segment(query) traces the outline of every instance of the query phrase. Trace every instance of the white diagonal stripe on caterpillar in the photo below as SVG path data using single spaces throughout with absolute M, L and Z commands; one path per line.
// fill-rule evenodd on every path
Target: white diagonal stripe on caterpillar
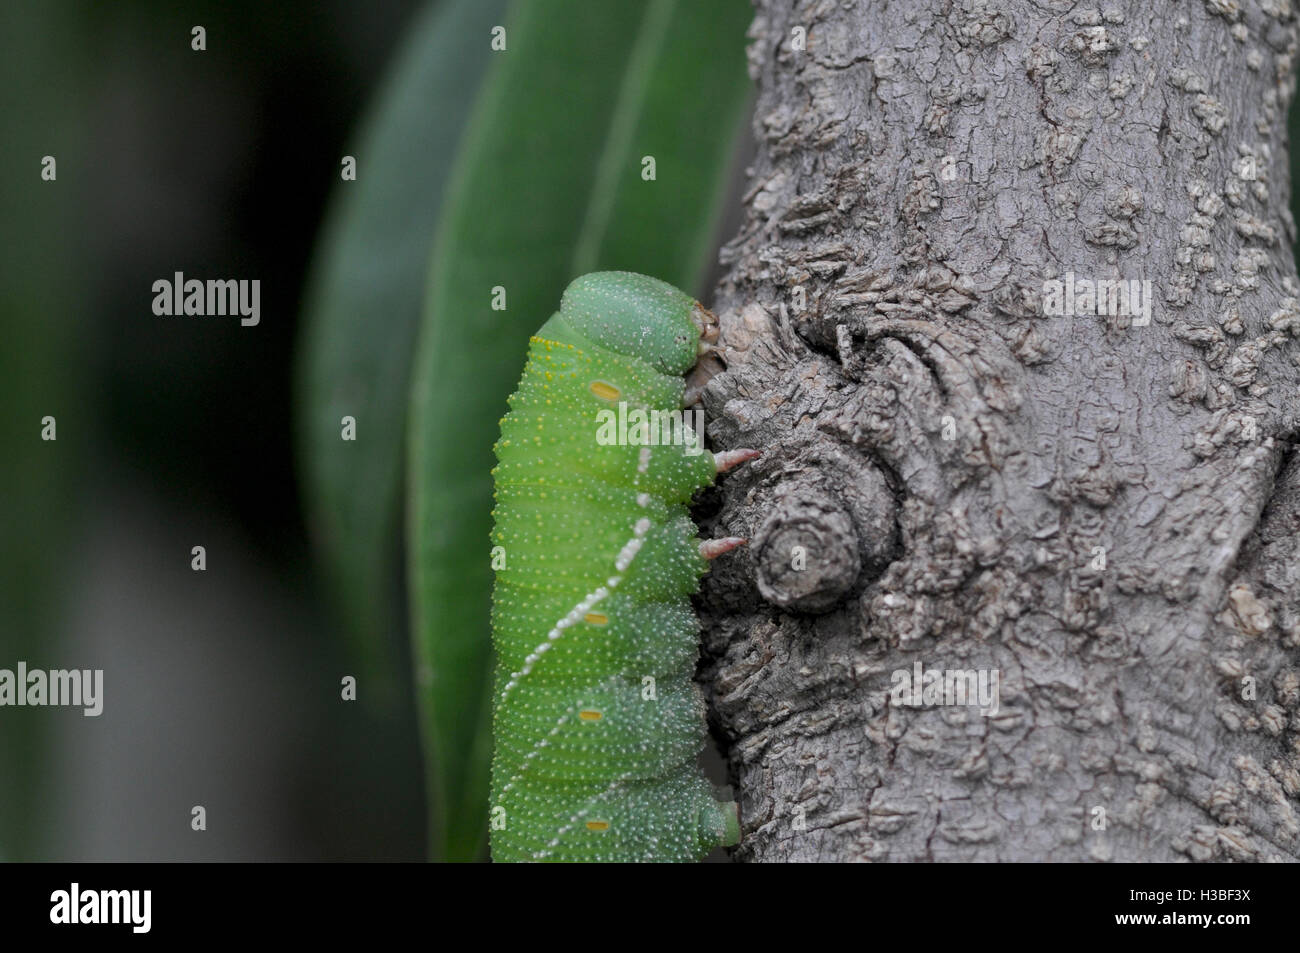
M 518 672 L 514 672 L 502 692 L 500 700 L 504 701 L 521 680 L 529 674 L 538 660 L 567 629 L 583 619 L 592 608 L 608 597 L 610 590 L 617 586 L 644 543 L 644 537 L 652 525 L 648 518 L 643 517 L 634 524 L 634 535 L 621 549 L 615 561 L 616 575 L 609 577 L 605 586 L 601 586 L 589 594 L 562 618 L 555 625 L 548 633 L 545 641 L 538 645 L 525 659 L 525 663 Z
M 523 775 L 527 768 L 529 762 L 539 754 L 543 749 L 549 745 L 551 739 L 563 728 L 578 706 L 574 706 L 567 709 L 548 734 L 539 739 L 531 750 L 522 759 L 518 770 L 503 787 L 498 798 L 503 798 Z
M 584 708 L 586 704 L 580 701 L 570 707 L 562 714 L 553 728 L 535 743 L 533 748 L 522 759 L 518 770 L 502 788 L 499 797 L 504 798 L 504 796 L 522 776 L 527 768 L 530 761 L 542 752 L 550 743 L 576 711 Z M 607 679 L 607 685 L 616 682 L 617 678 Z
M 533 858 L 537 860 L 544 859 L 558 846 L 564 835 L 591 812 L 598 802 L 623 786 L 628 779 L 628 776 L 621 776 L 613 781 L 604 791 L 591 797 L 583 808 L 571 816 L 569 821 L 559 829 L 553 839 L 541 850 L 533 853 Z
M 647 518 L 643 517 L 634 524 L 634 536 L 624 546 L 616 559 L 615 568 L 619 574 L 625 573 L 628 567 L 644 543 L 644 538 L 651 525 L 651 521 Z

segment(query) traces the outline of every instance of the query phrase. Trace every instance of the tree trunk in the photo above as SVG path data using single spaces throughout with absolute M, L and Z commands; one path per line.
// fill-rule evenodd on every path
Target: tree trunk
M 716 564 L 705 586 L 706 682 L 740 796 L 744 833 L 738 860 L 1037 861 L 1298 860 L 1300 852 L 1300 455 L 1293 454 L 1300 411 L 1300 292 L 1293 257 L 1285 128 L 1297 34 L 1289 0 L 1026 2 L 1022 0 L 758 0 L 750 58 L 759 93 L 746 223 L 723 255 L 729 271 L 717 294 L 727 371 L 710 381 L 704 398 L 716 447 L 758 446 L 764 457 L 724 478 L 703 522 L 708 532 L 749 536 L 749 548 Z M 996 712 L 949 695 L 914 703 L 898 688 L 920 662 L 924 671 L 972 671 L 997 688 Z M 1084 283 L 1122 279 L 1132 314 L 1095 314 Z M 1102 294 L 1103 313 L 1123 304 Z

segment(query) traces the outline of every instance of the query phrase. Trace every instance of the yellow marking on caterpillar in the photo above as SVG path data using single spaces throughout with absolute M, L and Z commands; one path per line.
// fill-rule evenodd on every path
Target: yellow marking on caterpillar
M 613 402 L 619 399 L 621 392 L 614 386 L 606 382 L 597 380 L 590 383 L 590 391 L 597 397 L 604 400 Z
M 584 621 L 593 625 L 606 625 L 609 620 L 607 615 L 599 613 L 587 613 L 584 617 Z
M 610 826 L 608 822 L 604 821 L 587 821 L 586 826 L 588 830 L 600 832 L 608 830 Z
M 580 719 L 584 721 L 598 721 L 603 717 L 601 712 L 593 709 L 587 709 L 579 712 Z

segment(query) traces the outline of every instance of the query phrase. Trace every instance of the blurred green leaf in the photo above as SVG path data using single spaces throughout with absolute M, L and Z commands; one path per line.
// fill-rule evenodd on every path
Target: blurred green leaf
M 357 179 L 338 186 L 310 280 L 298 377 L 300 454 L 309 521 L 321 553 L 323 568 L 361 675 L 360 699 L 386 701 L 397 688 L 399 667 L 392 635 L 398 589 L 394 582 L 398 544 L 398 519 L 410 367 L 427 280 L 428 264 L 446 180 L 476 92 L 490 60 L 486 39 L 492 25 L 501 22 L 505 0 L 451 0 L 429 5 L 414 25 L 356 142 Z M 343 416 L 356 419 L 355 442 L 341 440 Z
M 631 268 L 694 290 L 710 260 L 723 186 L 748 97 L 743 38 L 752 13 L 746 1 L 622 0 L 617 3 L 515 2 L 506 21 L 507 47 L 494 66 L 463 142 L 439 231 L 413 383 L 410 428 L 408 558 L 416 661 L 430 791 L 432 856 L 465 861 L 481 857 L 486 838 L 490 747 L 490 591 L 489 546 L 492 451 L 507 398 L 519 378 L 529 337 L 558 306 L 563 286 L 579 273 L 600 268 Z M 506 290 L 508 308 L 495 312 L 490 301 L 497 285 Z M 645 156 L 655 158 L 656 179 L 641 178 Z
M 4 252 L 0 257 L 0 377 L 4 390 L 4 412 L 0 417 L 0 665 L 12 669 L 22 659 L 34 668 L 75 667 L 77 662 L 63 657 L 59 638 L 73 565 L 71 539 L 78 525 L 80 491 L 87 483 L 84 460 L 99 431 L 82 398 L 84 356 L 74 320 L 87 270 L 82 241 L 85 204 L 86 138 L 88 92 L 86 65 L 92 54 L 78 38 L 77 21 L 86 11 L 70 4 L 16 4 L 7 9 L 0 58 L 0 213 Z M 45 849 L 55 761 L 48 755 L 51 720 L 41 709 L 5 709 L 0 719 L 0 856 L 7 860 L 33 860 Z M 56 441 L 42 440 L 42 418 L 55 417 Z M 42 179 L 43 156 L 55 158 L 55 180 Z

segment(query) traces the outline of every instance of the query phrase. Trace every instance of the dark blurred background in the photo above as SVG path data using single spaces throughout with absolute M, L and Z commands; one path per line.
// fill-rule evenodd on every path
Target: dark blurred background
M 340 678 L 349 671 L 326 619 L 310 559 L 293 455 L 291 367 L 303 282 L 329 193 L 362 111 L 418 4 L 409 0 L 233 2 L 7 0 L 1 14 L 4 263 L 0 267 L 0 381 L 8 405 L 0 441 L 0 572 L 0 667 L 104 668 L 107 703 L 100 718 L 84 718 L 79 709 L 0 709 L 0 858 L 56 860 L 421 859 L 424 855 L 423 795 L 413 707 L 409 693 L 379 709 L 340 700 Z M 237 318 L 154 317 L 151 284 L 177 271 L 189 277 L 261 279 L 261 324 L 243 328 Z M 40 418 L 57 417 L 57 443 L 39 441 Z M 57 181 L 41 182 L 40 161 L 47 154 L 57 157 Z M 194 545 L 206 547 L 207 571 L 189 567 Z M 206 52 L 190 49 L 193 26 L 206 28 Z M 206 808 L 207 831 L 191 830 L 193 806 Z

